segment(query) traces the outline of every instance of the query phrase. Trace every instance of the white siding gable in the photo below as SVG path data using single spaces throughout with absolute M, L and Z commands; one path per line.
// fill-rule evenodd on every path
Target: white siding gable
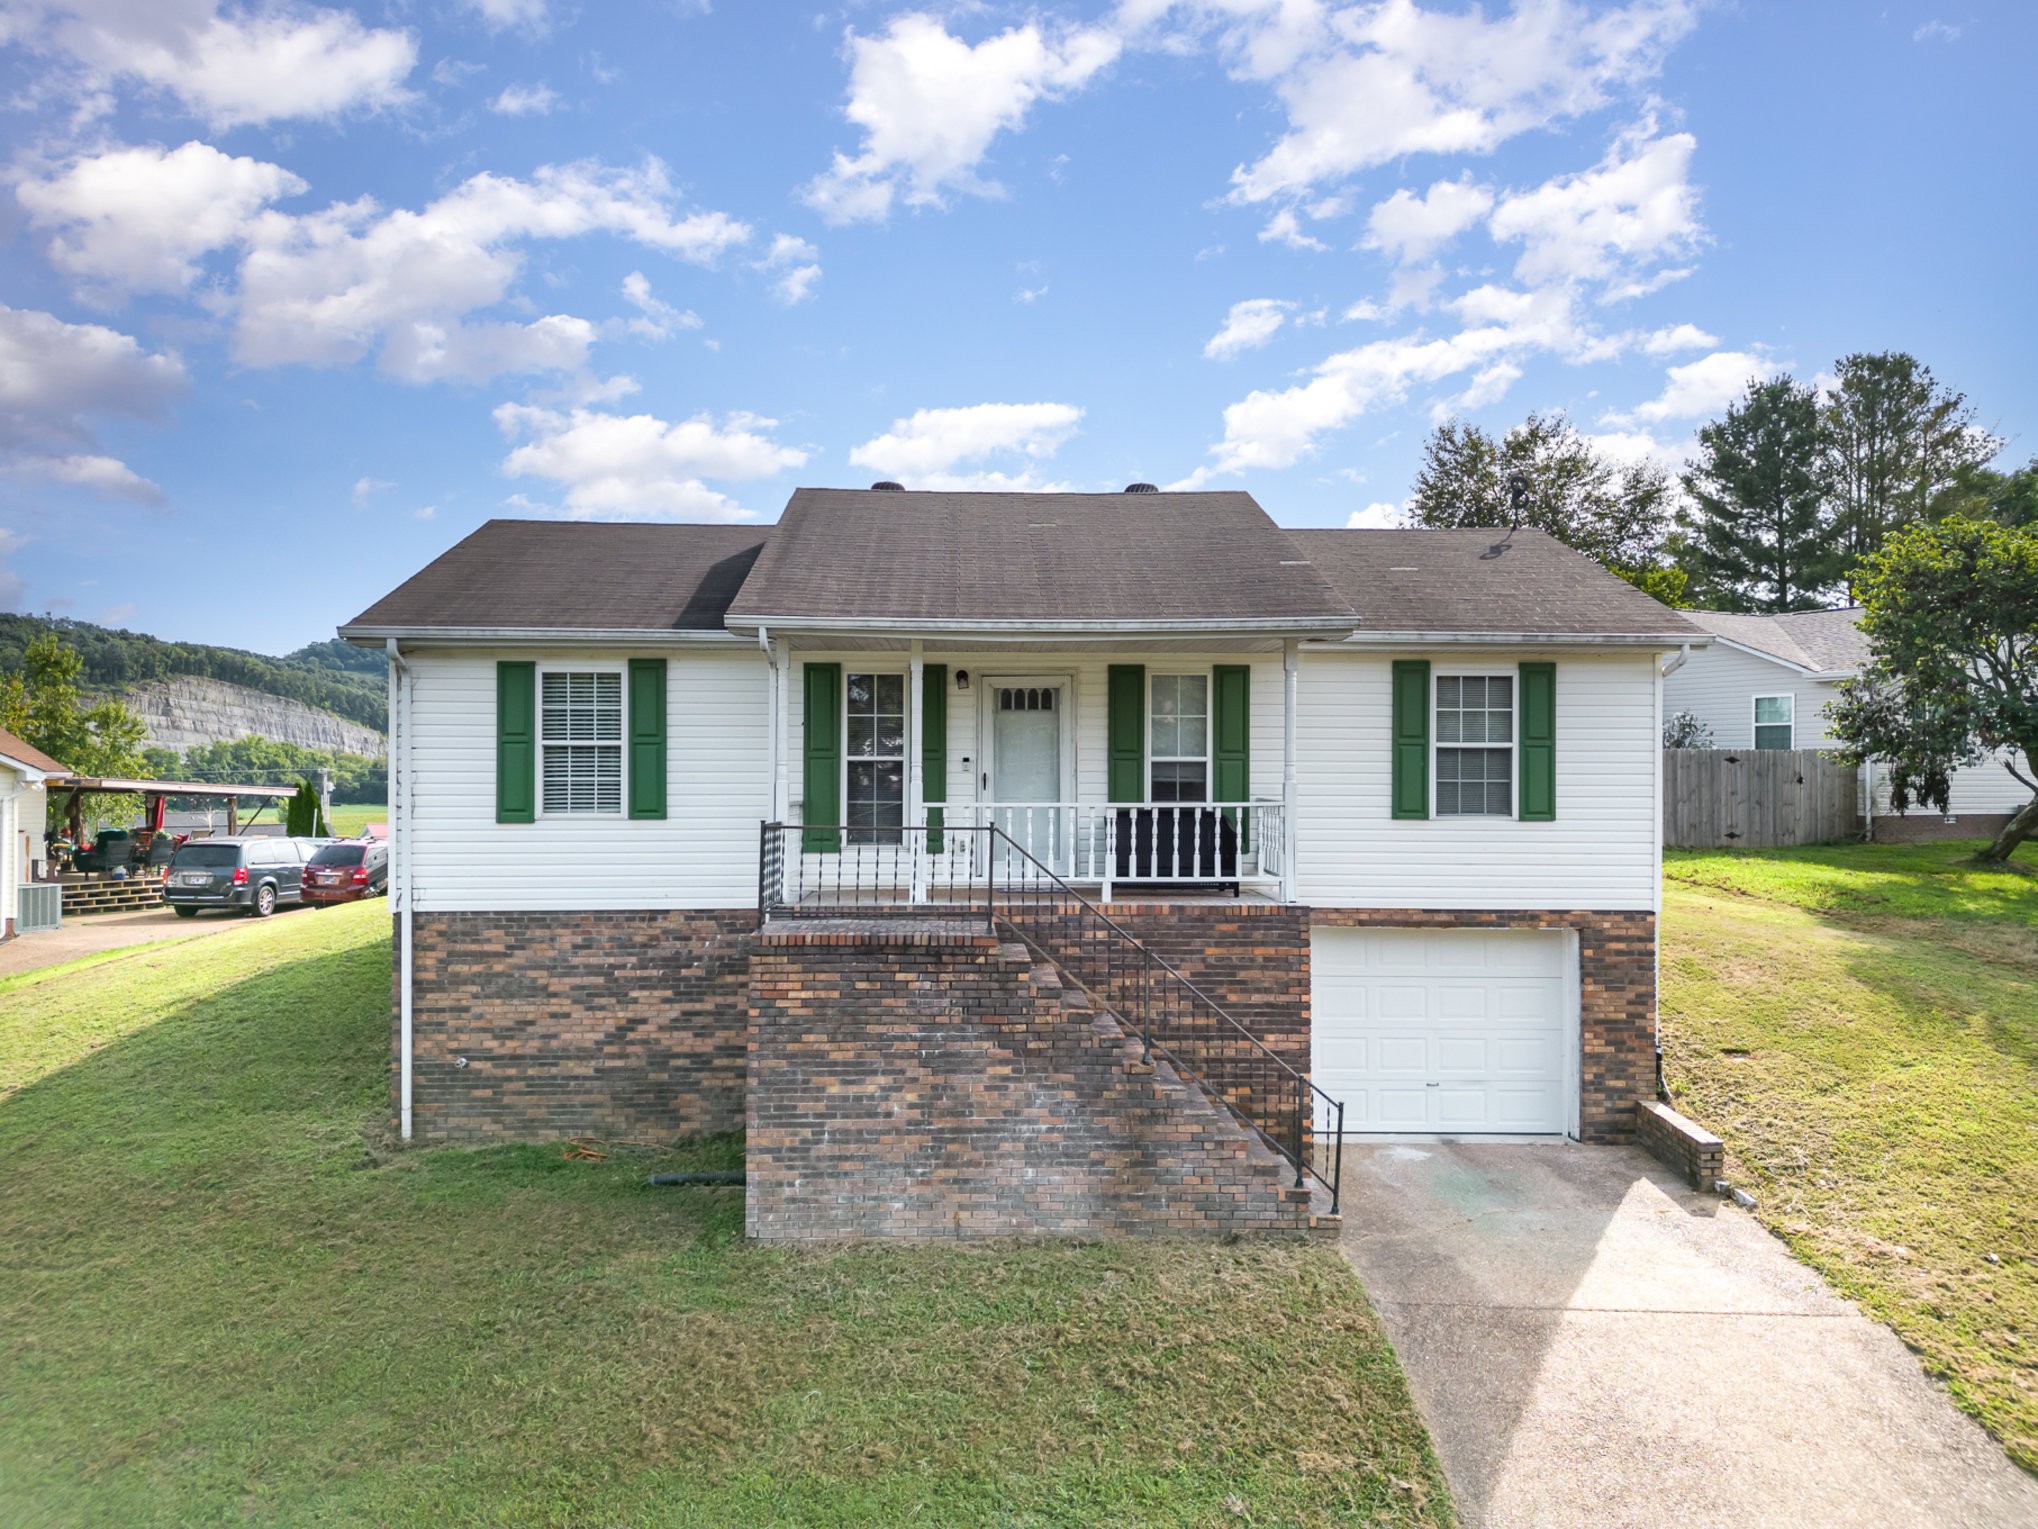
M 1522 658 L 1554 657 L 1556 664 L 1556 819 L 1550 823 L 1472 817 L 1401 821 L 1391 818 L 1391 654 L 1305 652 L 1301 668 L 1298 737 L 1298 896 L 1313 906 L 1463 909 L 1653 910 L 1658 900 L 1658 789 L 1657 656 L 1652 653 L 1584 657 L 1514 653 L 1427 655 L 1436 667 L 1512 672 Z
M 626 650 L 561 653 L 525 652 L 419 652 L 406 655 L 415 688 L 411 707 L 414 814 L 410 835 L 415 906 L 422 911 L 731 908 L 755 906 L 759 823 L 769 814 L 767 668 L 762 652 L 735 650 L 665 653 L 667 660 L 667 816 L 663 821 L 577 815 L 540 817 L 533 824 L 496 823 L 496 664 L 499 659 L 536 659 L 541 666 L 622 665 L 633 654 Z
M 1794 745 L 1799 748 L 1824 748 L 1832 746 L 1823 709 L 1839 694 L 1832 681 L 1814 679 L 1796 668 L 1717 641 L 1691 653 L 1687 662 L 1664 680 L 1664 709 L 1666 718 L 1687 709 L 1711 728 L 1714 747 L 1733 749 L 1753 748 L 1753 701 L 1756 696 L 1794 695 L 1795 699 Z

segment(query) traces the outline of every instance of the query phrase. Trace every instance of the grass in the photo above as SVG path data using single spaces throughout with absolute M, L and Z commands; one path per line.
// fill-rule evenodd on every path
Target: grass
M 734 1164 L 740 1145 L 720 1140 L 570 1163 L 556 1146 L 399 1152 L 386 1139 L 387 907 L 365 904 L 260 923 L 83 971 L 55 968 L 0 999 L 0 1510 L 6 1525 L 1217 1525 L 1450 1524 L 1452 1509 L 1395 1361 L 1349 1270 L 1331 1249 L 1284 1243 L 1016 1243 L 985 1247 L 870 1245 L 798 1252 L 743 1243 L 740 1191 L 646 1190 L 647 1169 Z
M 2038 848 L 2020 849 L 2016 870 L 1985 872 L 1961 863 L 1976 844 L 1677 854 L 1666 857 L 1662 1024 L 1667 1076 L 1678 1106 L 1726 1138 L 1730 1174 L 1758 1197 L 1758 1215 L 1805 1260 L 1898 1333 L 2022 1465 L 2038 1470 L 2038 875 Z
M 348 838 L 357 837 L 369 823 L 387 823 L 389 816 L 388 805 L 381 803 L 370 804 L 336 804 L 330 813 L 329 825 L 335 837 Z

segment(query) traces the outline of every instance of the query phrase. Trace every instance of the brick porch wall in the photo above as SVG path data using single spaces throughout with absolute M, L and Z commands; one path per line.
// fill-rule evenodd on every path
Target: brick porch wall
M 741 1129 L 744 1118 L 749 953 L 755 910 L 598 912 L 420 913 L 413 918 L 414 1136 L 432 1142 L 543 1140 L 581 1134 L 654 1140 Z
M 1317 908 L 1309 911 L 1314 924 L 1322 927 L 1575 929 L 1578 933 L 1582 1054 L 1580 1068 L 1580 1139 L 1589 1143 L 1625 1143 L 1634 1140 L 1636 1102 L 1655 1096 L 1656 918 L 1650 912 L 1551 910 L 1440 910 Z
M 1140 1046 L 1016 946 L 961 927 L 931 934 L 924 919 L 892 927 L 845 923 L 798 926 L 759 935 L 752 953 L 747 1217 L 749 1235 L 769 1241 L 857 1237 L 958 1238 L 1021 1235 L 1093 1236 L 1307 1230 L 1309 1192 L 1292 1189 L 1292 1170 L 1218 1107 L 1167 1069 L 1140 1063 Z

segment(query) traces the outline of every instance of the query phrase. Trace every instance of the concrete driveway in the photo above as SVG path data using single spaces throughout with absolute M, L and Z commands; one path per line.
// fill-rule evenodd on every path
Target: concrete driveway
M 1712 1529 L 2038 1525 L 2038 1486 L 1930 1383 L 1900 1341 L 1836 1295 L 1743 1211 L 1692 1191 L 1638 1149 L 1438 1142 L 1347 1148 L 1343 1244 L 1385 1322 L 1470 1529 L 1621 1529 L 1641 1525 Z

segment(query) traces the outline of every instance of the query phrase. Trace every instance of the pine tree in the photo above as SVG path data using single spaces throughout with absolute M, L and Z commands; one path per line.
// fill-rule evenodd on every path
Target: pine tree
M 1747 394 L 1720 419 L 1700 428 L 1698 460 L 1683 480 L 1695 508 L 1687 512 L 1689 555 L 1701 583 L 1739 608 L 1766 613 L 1819 607 L 1842 573 L 1843 564 L 1826 504 L 1828 491 L 1821 458 L 1824 443 L 1817 393 L 1786 375 L 1767 382 L 1751 381 Z

